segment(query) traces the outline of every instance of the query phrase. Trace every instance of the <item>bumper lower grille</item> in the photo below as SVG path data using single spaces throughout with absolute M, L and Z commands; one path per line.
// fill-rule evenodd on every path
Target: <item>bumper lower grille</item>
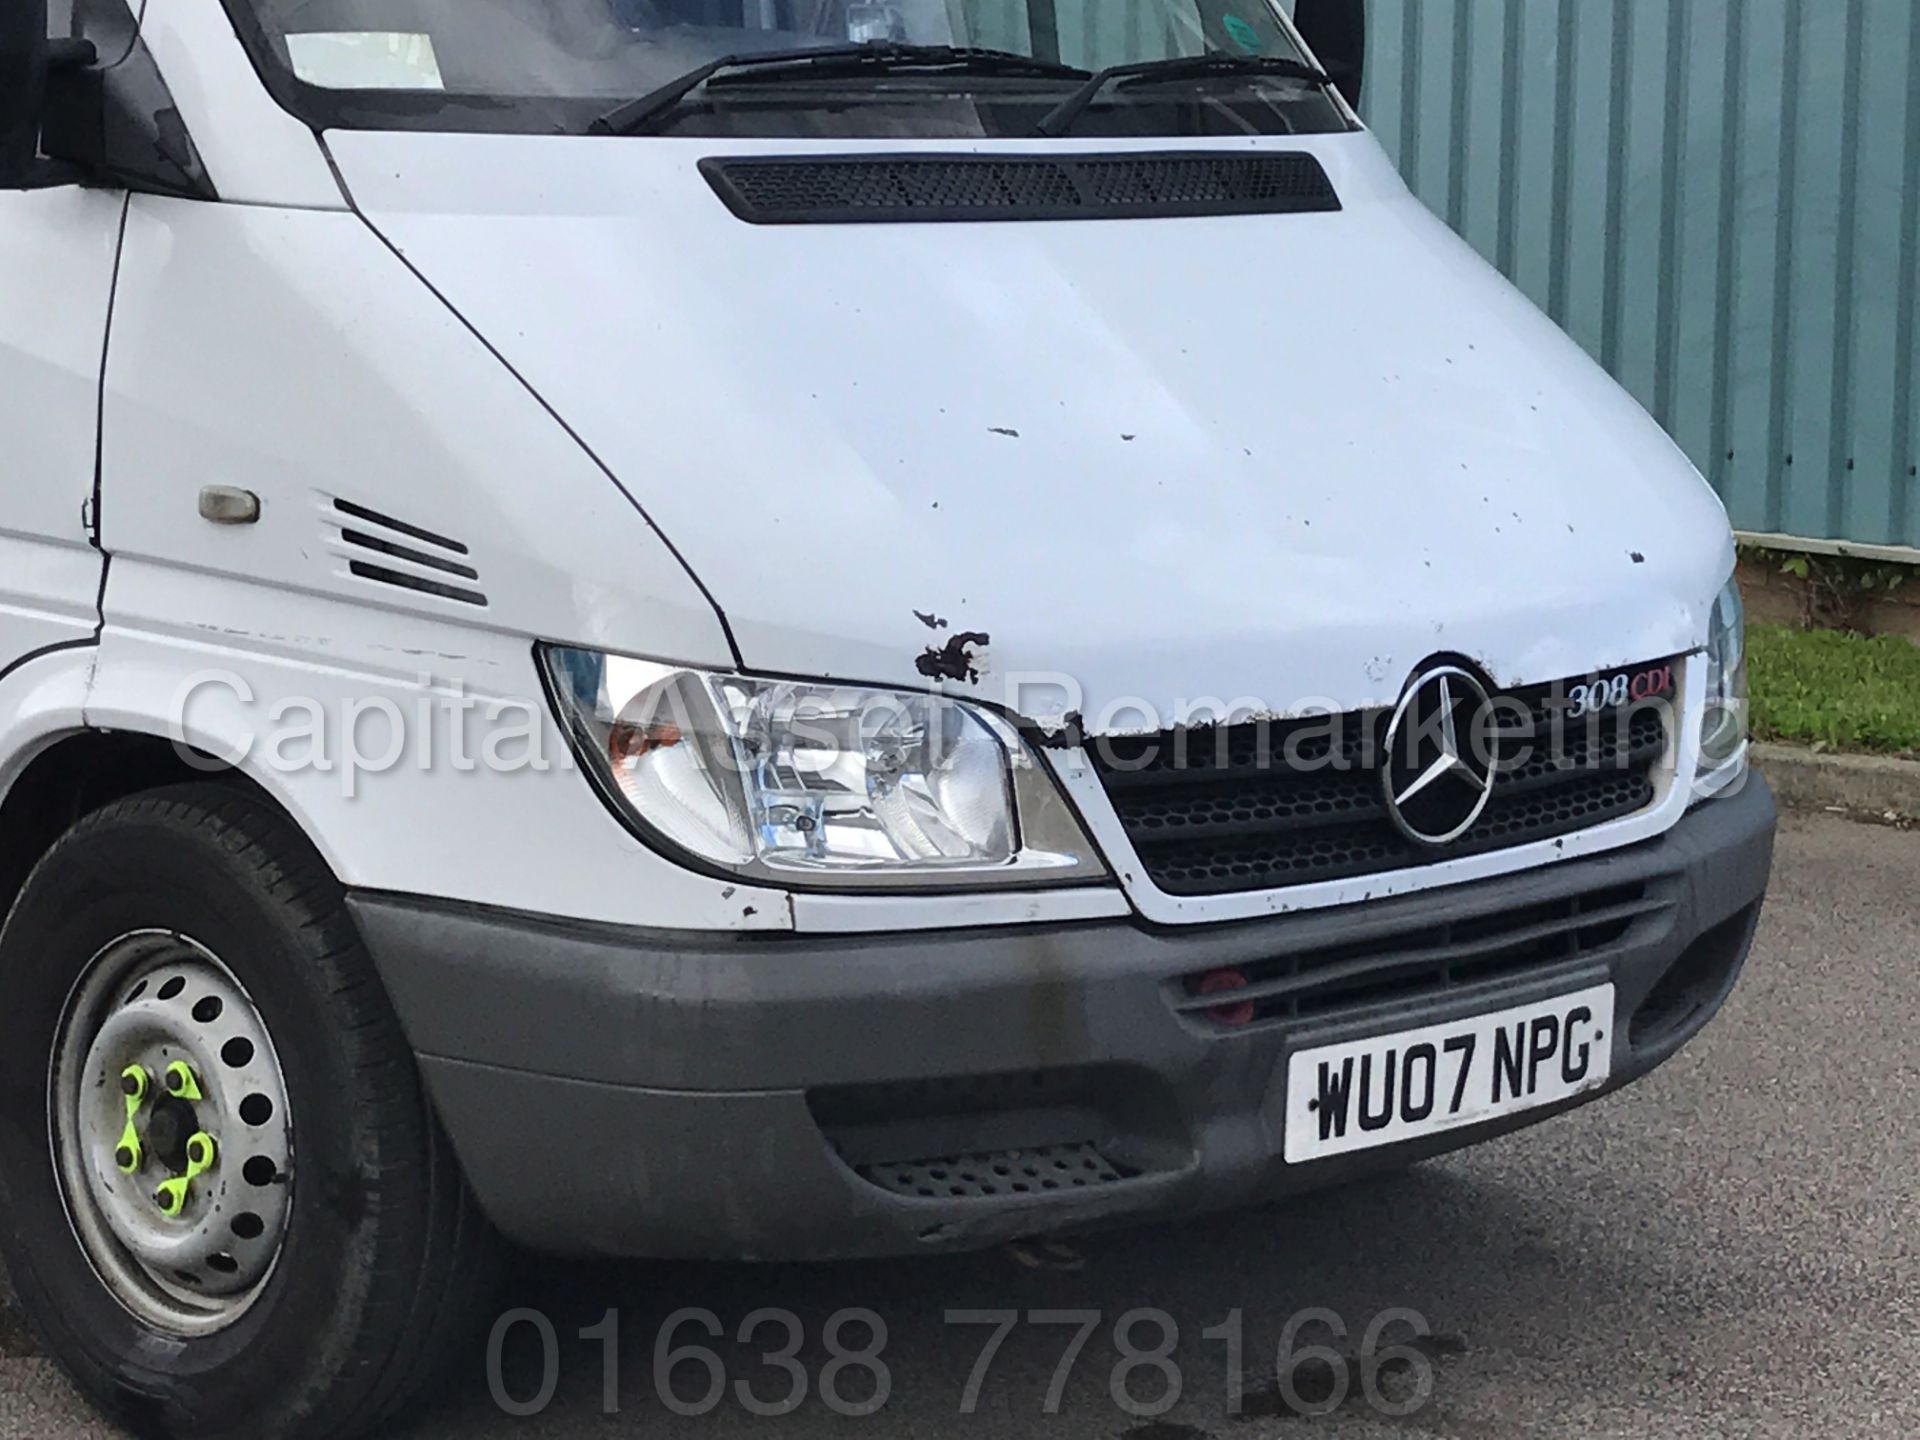
M 1491 800 L 1476 825 L 1455 843 L 1436 850 L 1404 837 L 1388 813 L 1380 777 L 1389 713 L 1383 710 L 1218 728 L 1165 731 L 1155 736 L 1097 739 L 1089 749 L 1115 811 L 1149 878 L 1166 894 L 1199 896 L 1286 887 L 1408 869 L 1567 835 L 1637 813 L 1655 802 L 1655 773 L 1668 752 L 1673 718 L 1672 689 L 1583 720 L 1566 721 L 1569 681 L 1497 697 L 1507 712 L 1507 762 L 1496 775 Z
M 877 1164 L 858 1167 L 856 1173 L 873 1185 L 899 1195 L 921 1198 L 991 1199 L 1099 1187 L 1128 1179 L 1134 1172 L 1108 1158 L 1091 1142 L 965 1155 L 922 1161 Z
M 1268 1020 L 1320 1020 L 1380 1005 L 1418 1001 L 1459 987 L 1509 978 L 1594 958 L 1623 941 L 1638 923 L 1653 923 L 1676 904 L 1669 886 L 1633 884 L 1588 892 L 1519 908 L 1451 921 L 1417 931 L 1281 957 L 1238 967 L 1232 988 L 1219 987 L 1217 971 L 1184 976 L 1174 985 L 1173 1005 L 1181 1014 L 1228 1029 Z

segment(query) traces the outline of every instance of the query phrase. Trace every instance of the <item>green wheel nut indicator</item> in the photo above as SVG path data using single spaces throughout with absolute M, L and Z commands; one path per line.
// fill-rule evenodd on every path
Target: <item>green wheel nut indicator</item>
M 155 1203 L 167 1218 L 178 1218 L 184 1211 L 190 1195 L 193 1182 L 213 1166 L 217 1158 L 217 1147 L 212 1137 L 204 1132 L 196 1132 L 187 1142 L 188 1167 L 183 1175 L 162 1182 L 155 1194 Z
M 170 1095 L 191 1102 L 200 1102 L 203 1098 L 192 1068 L 184 1061 L 174 1061 L 168 1067 L 166 1073 L 166 1087 Z
M 129 1066 L 121 1073 L 121 1088 L 125 1098 L 126 1118 L 125 1128 L 116 1148 L 115 1161 L 122 1173 L 130 1175 L 137 1172 L 143 1164 L 143 1148 L 135 1123 L 137 1115 L 147 1095 L 150 1083 L 146 1072 L 140 1066 Z

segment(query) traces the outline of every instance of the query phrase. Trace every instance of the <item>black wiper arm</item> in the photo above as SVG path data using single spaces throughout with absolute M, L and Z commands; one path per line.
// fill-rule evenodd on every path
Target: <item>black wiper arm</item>
M 723 55 L 596 119 L 590 127 L 591 134 L 640 135 L 677 108 L 684 99 L 713 78 L 726 72 L 741 71 L 743 77 L 784 79 L 799 71 L 817 79 L 912 70 L 927 70 L 1073 80 L 1090 80 L 1089 71 L 1011 52 L 976 47 L 864 43 Z
M 1269 76 L 1294 79 L 1327 89 L 1336 84 L 1331 76 L 1297 60 L 1278 57 L 1238 56 L 1216 52 L 1203 55 L 1117 65 L 1100 71 L 1045 116 L 1036 127 L 1037 136 L 1062 137 L 1110 84 L 1130 77 L 1172 80 L 1224 77 Z

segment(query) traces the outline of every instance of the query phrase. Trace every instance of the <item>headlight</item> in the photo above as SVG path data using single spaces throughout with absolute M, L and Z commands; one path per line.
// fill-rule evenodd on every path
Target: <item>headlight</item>
M 1736 581 L 1730 581 L 1714 604 L 1705 661 L 1707 676 L 1700 745 L 1699 783 L 1713 792 L 1726 787 L 1745 764 L 1748 735 L 1748 691 L 1743 604 Z
M 791 887 L 954 886 L 1063 882 L 1106 874 L 1052 778 L 1010 724 L 996 714 L 934 693 L 894 691 L 723 675 L 594 652 L 554 647 L 542 650 L 548 681 L 585 762 L 617 809 L 649 837 L 705 865 Z

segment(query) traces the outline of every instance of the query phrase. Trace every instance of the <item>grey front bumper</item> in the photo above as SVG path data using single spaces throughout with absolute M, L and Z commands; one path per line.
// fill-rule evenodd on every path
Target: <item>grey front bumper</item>
M 857 936 L 736 936 L 614 929 L 365 892 L 350 902 L 420 1059 L 431 1093 L 486 1211 L 509 1236 L 541 1250 L 632 1256 L 823 1258 L 977 1246 L 1020 1236 L 1243 1206 L 1458 1147 L 1548 1117 L 1554 1110 L 1305 1166 L 1284 1164 L 1277 1082 L 1293 1049 L 1489 1012 L 1611 981 L 1617 990 L 1611 1090 L 1672 1056 L 1719 1009 L 1747 954 L 1770 869 L 1776 810 L 1758 776 L 1739 795 L 1702 805 L 1659 841 L 1492 881 L 1336 910 L 1185 930 L 1151 929 L 1129 921 Z M 1175 1009 L 1192 974 L 1378 945 L 1393 951 L 1444 926 L 1471 934 L 1502 917 L 1627 888 L 1659 896 L 1662 906 L 1576 954 L 1317 1014 L 1226 1026 Z

